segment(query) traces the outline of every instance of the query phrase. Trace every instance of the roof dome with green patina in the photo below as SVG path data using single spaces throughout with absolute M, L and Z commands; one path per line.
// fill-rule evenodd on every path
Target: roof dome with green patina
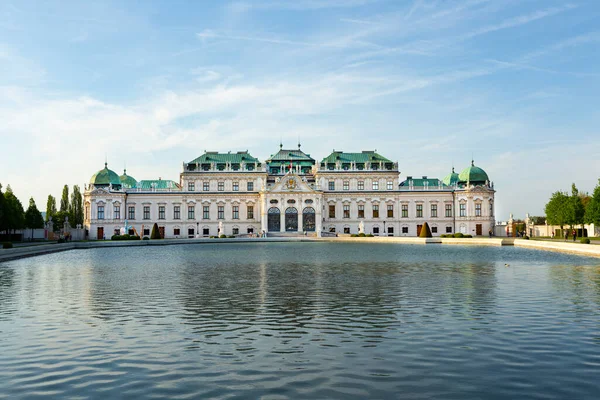
M 459 180 L 458 178 L 459 183 L 466 183 L 468 182 L 472 184 L 482 184 L 488 182 L 489 178 L 486 172 L 482 169 L 474 165 L 474 161 L 472 161 L 471 166 L 463 170 L 459 175 Z
M 132 177 L 126 174 L 126 169 L 124 169 L 124 174 L 119 177 L 120 179 L 121 184 L 126 188 L 136 188 L 137 184 L 137 181 Z
M 113 171 L 107 168 L 107 163 L 105 163 L 105 167 L 93 175 L 90 180 L 90 184 L 94 185 L 99 187 L 112 185 L 119 187 L 121 186 L 121 181 L 118 175 Z
M 459 174 L 455 172 L 454 166 L 451 173 L 445 177 L 443 178 L 442 183 L 445 185 L 449 186 L 453 186 L 458 183 L 459 179 Z

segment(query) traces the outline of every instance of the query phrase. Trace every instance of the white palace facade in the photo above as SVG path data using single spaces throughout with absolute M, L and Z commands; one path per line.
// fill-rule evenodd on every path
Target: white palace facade
M 350 153 L 335 151 L 318 163 L 300 148 L 287 150 L 280 145 L 280 150 L 263 163 L 246 152 L 225 153 L 207 152 L 184 165 L 178 182 L 162 179 L 137 181 L 125 172 L 120 176 L 106 167 L 94 174 L 84 193 L 85 219 L 84 224 L 89 240 L 108 238 L 115 234 L 128 233 L 149 236 L 154 223 L 158 225 L 161 236 L 165 238 L 190 238 L 215 236 L 280 235 L 296 235 L 323 236 L 364 233 L 382 236 L 418 236 L 425 221 L 430 226 L 433 236 L 458 232 L 475 235 L 487 235 L 494 225 L 494 188 L 485 171 L 472 163 L 459 174 L 454 171 L 443 179 L 408 176 L 401 181 L 397 164 L 373 151 Z

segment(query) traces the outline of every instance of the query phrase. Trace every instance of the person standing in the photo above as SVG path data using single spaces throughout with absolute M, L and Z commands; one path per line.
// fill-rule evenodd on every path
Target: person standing
M 576 240 L 577 233 L 575 229 L 574 228 L 572 232 L 573 238 L 573 242 L 577 241 Z

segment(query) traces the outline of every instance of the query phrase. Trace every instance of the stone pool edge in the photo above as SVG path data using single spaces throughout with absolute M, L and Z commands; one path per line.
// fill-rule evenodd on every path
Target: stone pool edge
M 433 244 L 452 245 L 495 246 L 513 246 L 533 249 L 568 253 L 585 256 L 600 257 L 600 246 L 586 245 L 575 243 L 548 242 L 508 238 L 470 238 L 466 239 L 452 238 L 426 238 L 404 237 L 378 237 L 364 238 L 342 237 L 315 238 L 305 237 L 277 237 L 273 238 L 244 238 L 210 239 L 205 238 L 191 239 L 173 239 L 142 241 L 113 241 L 79 242 L 56 244 L 49 244 L 9 249 L 0 249 L 0 262 L 76 249 L 85 249 L 110 247 L 161 246 L 168 245 L 191 244 L 240 243 L 306 242 L 325 242 L 410 244 L 429 245 Z

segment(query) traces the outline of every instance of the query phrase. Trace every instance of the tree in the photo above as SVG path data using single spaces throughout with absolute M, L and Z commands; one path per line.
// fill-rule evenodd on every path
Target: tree
M 71 195 L 71 201 L 69 209 L 69 221 L 72 227 L 74 228 L 79 224 L 83 225 L 84 220 L 83 199 L 78 185 L 73 186 L 73 192 Z
M 67 217 L 69 217 L 69 213 L 66 211 L 59 211 L 54 215 L 53 220 L 53 229 L 56 233 L 57 232 L 61 231 L 64 227 L 64 223 Z
M 64 185 L 60 204 L 60 211 L 68 212 L 69 210 L 69 190 L 68 185 Z
M 576 225 L 583 225 L 584 220 L 585 210 L 581 197 L 577 188 L 573 182 L 572 187 L 572 193 L 569 199 L 569 213 L 568 222 L 572 227 Z
M 6 201 L 4 196 L 2 192 L 2 186 L 0 183 L 0 232 L 2 232 L 8 229 L 7 227 L 7 223 L 6 219 L 8 214 L 7 212 L 6 205 Z
M 600 226 L 600 178 L 598 184 L 595 188 L 592 196 L 586 208 L 584 219 L 585 223 L 593 224 L 596 226 Z
M 157 223 L 155 223 L 152 229 L 150 238 L 153 239 L 162 239 Z
M 57 212 L 56 205 L 56 200 L 52 195 L 48 195 L 46 210 L 45 222 L 46 221 L 47 223 L 52 216 L 53 220 L 55 216 Z
M 553 193 L 549 201 L 545 207 L 545 212 L 547 220 L 550 225 L 560 225 L 562 230 L 564 225 L 568 224 L 569 216 L 568 218 L 569 210 L 569 197 L 565 192 L 558 191 Z
M 4 195 L 5 203 L 5 209 L 6 215 L 5 219 L 7 224 L 6 229 L 8 231 L 13 230 L 13 234 L 15 230 L 24 228 L 25 223 L 24 218 L 24 211 L 21 203 L 18 199 L 14 194 L 9 184 L 6 192 Z
M 38 229 L 44 227 L 44 221 L 40 211 L 38 210 L 35 202 L 33 198 L 30 198 L 28 208 L 24 215 L 25 227 L 32 229 L 32 240 L 33 238 L 33 229 Z
M 431 238 L 432 236 L 432 235 L 431 231 L 427 222 L 424 222 L 420 232 L 419 237 L 424 238 Z

